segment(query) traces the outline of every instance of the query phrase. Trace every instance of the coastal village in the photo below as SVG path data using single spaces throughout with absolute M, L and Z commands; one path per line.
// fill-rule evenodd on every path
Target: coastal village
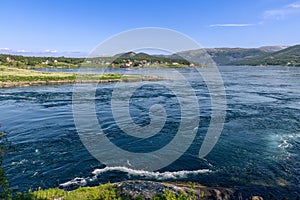
M 154 56 L 143 53 L 137 54 L 132 52 L 130 53 L 126 53 L 119 56 L 118 55 L 111 57 L 80 58 L 56 57 L 35 57 L 14 55 L 10 55 L 0 54 L 0 64 L 6 65 L 11 67 L 26 68 L 50 68 L 54 67 L 59 68 L 66 68 L 89 67 L 100 67 L 123 68 L 132 68 L 155 67 L 195 67 L 195 64 L 183 59 L 177 58 L 173 58 Z

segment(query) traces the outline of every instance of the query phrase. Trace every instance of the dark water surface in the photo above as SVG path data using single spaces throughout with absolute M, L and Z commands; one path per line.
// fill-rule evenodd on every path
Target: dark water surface
M 7 89 L 0 89 L 0 118 L 1 130 L 9 133 L 8 138 L 17 150 L 5 156 L 3 164 L 8 176 L 10 185 L 14 190 L 26 191 L 39 186 L 43 188 L 58 187 L 72 188 L 81 185 L 97 185 L 104 182 L 112 182 L 133 179 L 140 179 L 166 181 L 192 181 L 211 186 L 219 186 L 232 187 L 237 190 L 237 196 L 260 195 L 266 198 L 281 198 L 287 196 L 292 199 L 300 197 L 300 68 L 284 67 L 245 67 L 228 66 L 219 68 L 224 81 L 227 97 L 227 113 L 223 132 L 216 146 L 205 159 L 198 159 L 198 152 L 210 120 L 210 100 L 207 88 L 193 69 L 178 69 L 191 83 L 198 97 L 200 106 L 200 127 L 194 142 L 183 156 L 169 166 L 157 172 L 151 172 L 139 170 L 132 170 L 123 166 L 106 167 L 90 155 L 81 142 L 75 128 L 72 111 L 72 85 L 39 86 Z M 168 122 L 162 133 L 148 143 L 135 145 L 135 152 L 146 152 L 161 148 L 173 138 L 172 133 L 177 129 L 180 122 L 180 111 L 176 97 L 171 91 L 161 88 L 154 82 L 149 82 L 146 86 L 142 87 L 133 95 L 131 113 L 133 120 L 140 125 L 147 125 L 150 119 L 148 114 L 149 106 L 157 103 L 163 105 L 169 115 Z M 96 109 L 103 128 L 108 130 L 110 139 L 116 144 L 132 144 L 132 138 L 121 137 L 111 115 L 110 100 L 114 84 L 103 84 L 96 92 Z M 124 145 L 124 149 L 131 150 L 132 145 Z

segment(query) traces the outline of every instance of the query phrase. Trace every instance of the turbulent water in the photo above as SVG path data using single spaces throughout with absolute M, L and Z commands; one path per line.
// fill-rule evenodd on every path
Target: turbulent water
M 210 98 L 208 90 L 204 82 L 199 79 L 199 74 L 192 69 L 179 69 L 179 72 L 189 80 L 198 97 L 200 108 L 200 126 L 196 137 L 193 143 L 183 156 L 168 166 L 158 171 L 153 172 L 142 170 L 135 170 L 122 166 L 108 167 L 96 160 L 85 148 L 82 144 L 75 128 L 72 111 L 72 85 L 39 86 L 7 89 L 0 89 L 0 130 L 9 133 L 8 138 L 15 148 L 15 152 L 11 152 L 5 157 L 3 165 L 7 173 L 10 185 L 14 191 L 23 191 L 40 186 L 44 188 L 54 187 L 73 188 L 82 185 L 97 185 L 104 182 L 112 182 L 133 179 L 168 181 L 192 181 L 211 186 L 233 187 L 237 192 L 239 196 L 257 194 L 267 198 L 288 196 L 292 199 L 299 197 L 300 181 L 300 68 L 286 67 L 247 67 L 228 66 L 219 68 L 223 78 L 226 91 L 227 105 L 226 118 L 223 131 L 218 142 L 212 151 L 203 159 L 198 159 L 198 152 L 208 127 L 210 119 Z M 159 87 L 157 82 L 149 82 L 132 96 L 131 116 L 137 124 L 145 125 L 149 123 L 149 106 L 155 103 L 161 104 L 167 111 L 169 123 L 159 135 L 151 141 L 132 146 L 132 138 L 124 137 L 117 132 L 109 106 L 114 84 L 102 84 L 96 92 L 96 108 L 99 120 L 102 124 L 103 129 L 112 130 L 108 136 L 116 144 L 123 145 L 125 149 L 137 152 L 148 152 L 161 148 L 173 138 L 172 134 L 180 122 L 178 102 L 172 91 Z

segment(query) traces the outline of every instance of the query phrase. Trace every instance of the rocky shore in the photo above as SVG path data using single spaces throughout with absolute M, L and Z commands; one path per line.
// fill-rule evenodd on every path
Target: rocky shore
M 234 191 L 230 188 L 216 187 L 211 187 L 203 186 L 199 184 L 189 183 L 171 183 L 165 182 L 143 181 L 125 181 L 112 184 L 119 189 L 122 194 L 128 196 L 132 199 L 134 199 L 138 197 L 142 197 L 143 199 L 148 200 L 152 199 L 155 195 L 159 194 L 163 194 L 167 190 L 168 190 L 177 194 L 183 193 L 191 197 L 191 199 L 199 199 L 222 200 L 228 200 L 233 198 Z M 261 199 L 256 199 L 259 200 Z
M 229 200 L 233 199 L 258 200 L 263 200 L 263 198 L 259 196 L 251 196 L 245 197 L 237 196 L 233 188 L 217 187 L 210 187 L 195 183 L 166 182 L 142 181 L 137 180 L 135 181 L 127 181 L 119 182 L 112 184 L 117 188 L 118 188 L 122 195 L 128 196 L 132 199 L 135 199 L 139 197 L 146 200 L 150 200 L 157 195 L 162 194 L 167 190 L 177 195 L 184 194 L 188 196 L 188 199 L 195 200 Z

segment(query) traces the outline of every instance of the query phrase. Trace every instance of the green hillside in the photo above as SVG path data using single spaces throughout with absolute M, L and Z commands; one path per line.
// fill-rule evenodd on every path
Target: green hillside
M 199 62 L 201 65 L 201 59 L 199 59 L 203 53 L 208 53 L 217 65 L 252 65 L 254 66 L 263 65 L 300 66 L 300 44 L 286 48 L 285 46 L 268 46 L 257 48 L 211 48 L 185 51 L 170 55 L 151 55 L 144 53 L 129 52 L 122 54 L 118 54 L 114 56 L 110 57 L 80 58 L 54 57 L 38 57 L 0 54 L 0 64 L 3 65 L 21 68 L 35 68 L 50 67 L 63 68 L 90 67 L 106 67 L 108 64 L 113 63 L 115 67 L 119 67 L 127 65 L 131 67 L 163 66 L 170 67 L 186 67 L 190 65 L 190 61 Z M 187 57 L 188 61 L 183 59 Z
M 269 46 L 257 48 L 213 48 L 205 49 L 206 51 L 216 63 L 218 65 L 247 65 L 256 66 L 260 65 L 264 66 L 268 65 L 291 66 L 300 66 L 300 45 L 296 45 L 291 47 L 277 46 Z M 194 60 L 195 60 L 203 54 L 203 48 L 198 50 L 193 50 L 181 52 L 177 53 L 177 55 Z
M 144 53 L 126 52 L 128 53 L 118 54 L 116 56 L 115 54 L 113 63 L 118 64 L 130 61 L 135 63 L 136 67 L 137 66 L 144 61 L 152 64 L 155 63 L 162 65 L 167 64 L 168 66 L 172 66 L 172 63 L 177 63 L 181 65 L 184 65 L 189 66 L 190 62 L 182 58 L 178 57 L 168 57 L 151 55 Z
M 241 61 L 245 59 L 256 59 L 260 57 L 268 55 L 269 53 L 261 49 L 255 48 L 245 49 L 247 48 L 220 48 L 216 49 L 207 49 L 208 54 L 213 57 L 211 58 L 219 65 L 229 65 L 233 63 Z
M 272 65 L 291 66 L 300 66 L 300 45 L 295 45 L 279 51 L 274 52 L 262 57 L 255 59 L 245 59 L 239 62 L 235 63 L 235 64 L 244 65 Z
M 210 49 L 205 49 L 205 50 L 211 57 L 216 63 L 218 65 L 230 65 L 237 62 L 242 61 L 245 59 L 256 59 L 260 57 L 265 56 L 269 54 L 270 53 L 262 49 L 256 48 L 248 48 L 250 49 L 244 48 L 208 48 Z M 201 56 L 202 53 L 203 55 L 203 49 L 198 49 L 200 50 L 193 50 L 181 52 L 180 52 L 176 54 L 185 58 L 188 58 L 192 60 L 197 60 L 197 57 Z

